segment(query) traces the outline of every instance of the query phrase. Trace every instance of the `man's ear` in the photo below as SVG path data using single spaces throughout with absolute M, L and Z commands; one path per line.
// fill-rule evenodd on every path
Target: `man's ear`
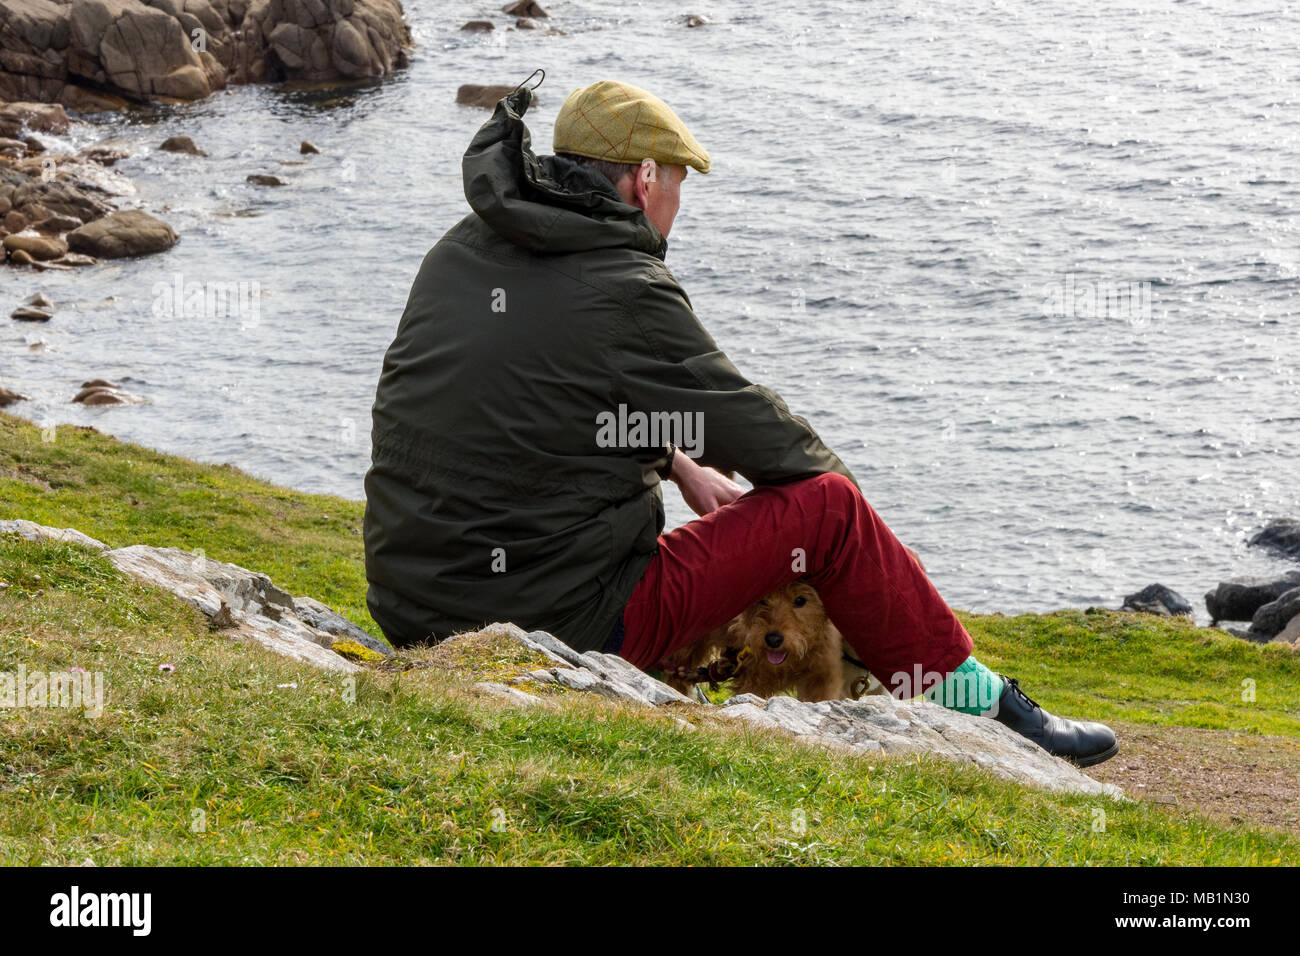
M 648 204 L 649 183 L 657 183 L 659 172 L 657 163 L 651 158 L 646 158 L 642 162 L 634 178 L 634 193 L 638 206 L 644 210 Z

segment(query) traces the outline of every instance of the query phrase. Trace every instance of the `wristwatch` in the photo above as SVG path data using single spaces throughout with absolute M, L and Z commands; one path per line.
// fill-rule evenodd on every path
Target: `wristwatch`
M 657 473 L 662 480 L 669 480 L 671 475 L 676 451 L 676 447 L 673 443 L 669 443 L 667 447 L 667 457 L 664 465 L 657 469 Z

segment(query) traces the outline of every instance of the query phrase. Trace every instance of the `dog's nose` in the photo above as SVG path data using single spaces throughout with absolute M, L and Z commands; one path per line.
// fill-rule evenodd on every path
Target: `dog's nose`
M 766 634 L 764 640 L 768 647 L 773 648 L 777 648 L 781 646 L 783 642 L 783 635 L 779 632 L 773 631 Z

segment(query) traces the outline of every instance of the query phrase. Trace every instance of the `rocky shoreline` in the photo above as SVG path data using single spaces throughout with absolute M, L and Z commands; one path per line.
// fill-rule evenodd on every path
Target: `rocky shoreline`
M 165 251 L 179 239 L 174 229 L 140 209 L 117 210 L 100 171 L 131 155 L 125 143 L 107 139 L 75 153 L 56 152 L 50 139 L 69 130 L 68 109 L 92 113 L 146 103 L 195 101 L 229 85 L 280 81 L 347 82 L 383 77 L 407 65 L 413 42 L 399 0 L 131 0 L 8 0 L 0 9 L 0 235 L 6 264 L 44 270 L 91 266 L 104 259 L 132 257 Z M 194 156 L 206 155 L 186 137 L 172 137 L 158 148 Z M 49 318 L 38 307 L 15 310 L 14 319 L 39 322 Z M 280 184 L 256 173 L 249 180 L 264 185 Z
M 1211 625 L 1237 637 L 1257 643 L 1279 643 L 1300 653 L 1300 568 L 1275 576 L 1236 577 L 1218 583 L 1216 587 L 1205 594 L 1204 601 Z M 1164 585 L 1154 584 L 1126 597 L 1120 610 L 1172 616 L 1194 616 L 1193 607 L 1186 598 Z M 1268 552 L 1282 558 L 1300 561 L 1300 519 L 1276 518 L 1249 539 L 1247 546 Z M 1224 622 L 1249 622 L 1248 628 L 1220 624 Z
M 97 266 L 104 261 L 155 254 L 171 248 L 180 238 L 174 228 L 140 208 L 118 208 L 117 201 L 131 187 L 109 168 L 131 155 L 132 144 L 112 138 L 69 152 L 65 136 L 79 123 L 94 123 L 94 114 L 146 104 L 198 100 L 228 85 L 293 80 L 344 83 L 381 77 L 407 65 L 413 42 L 399 0 L 7 0 L 0 8 L 0 265 L 45 273 Z M 40 292 L 4 306 L 12 321 L 43 324 L 53 318 L 58 305 Z M 134 404 L 140 401 L 109 381 L 85 381 L 72 401 L 96 405 Z M 173 136 L 155 147 L 161 151 L 199 158 L 208 155 L 187 136 Z M 0 409 L 27 399 L 0 383 Z M 247 178 L 256 185 L 283 185 L 277 178 L 255 173 Z M 320 152 L 313 144 L 302 143 L 301 155 Z
M 0 9 L 0 99 L 59 103 L 72 109 L 97 110 L 156 99 L 197 100 L 231 84 L 285 81 L 358 80 L 383 76 L 407 65 L 413 41 L 399 0 L 7 0 Z

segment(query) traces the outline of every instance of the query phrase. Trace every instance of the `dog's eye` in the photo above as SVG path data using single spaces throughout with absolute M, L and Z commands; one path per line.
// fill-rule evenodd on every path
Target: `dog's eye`
M 793 604 L 794 607 L 797 608 L 803 607 L 806 603 L 807 598 L 801 596 L 794 599 Z
M 764 607 L 768 606 L 768 602 L 764 599 L 758 602 L 760 606 Z

